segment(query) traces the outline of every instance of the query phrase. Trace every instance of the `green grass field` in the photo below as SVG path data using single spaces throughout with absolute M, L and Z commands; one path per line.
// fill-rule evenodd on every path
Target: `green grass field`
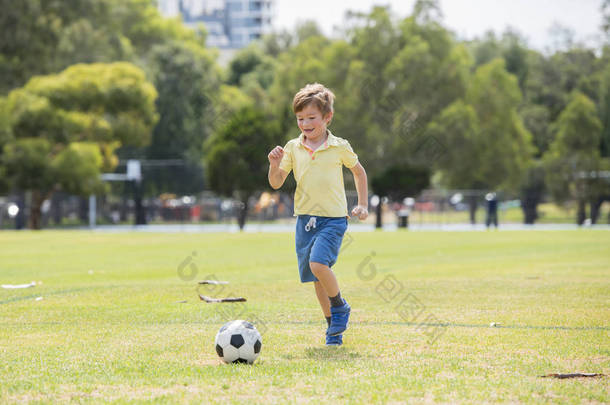
M 0 284 L 17 284 L 40 281 L 44 284 L 25 290 L 0 289 L 0 403 L 116 402 L 145 403 L 409 403 L 436 402 L 609 403 L 610 370 L 610 231 L 580 230 L 557 232 L 378 232 L 349 234 L 336 267 L 343 294 L 353 307 L 351 322 L 341 348 L 327 348 L 322 344 L 325 325 L 311 285 L 299 284 L 292 234 L 112 234 L 64 231 L 0 232 Z M 214 349 L 214 336 L 223 322 L 239 318 L 252 319 L 264 333 L 261 356 L 253 366 L 220 364 Z M 223 291 L 200 290 L 211 295 L 240 295 L 248 298 L 247 304 L 206 304 L 198 300 L 195 280 L 213 277 L 231 282 Z M 606 377 L 558 380 L 538 376 L 555 373 L 588 372 L 605 373 Z

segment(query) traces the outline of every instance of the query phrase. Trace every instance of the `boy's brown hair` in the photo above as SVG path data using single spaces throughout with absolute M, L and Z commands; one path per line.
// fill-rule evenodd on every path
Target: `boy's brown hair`
M 303 110 L 307 105 L 312 104 L 316 106 L 321 112 L 323 117 L 334 110 L 333 109 L 334 100 L 335 96 L 332 91 L 321 84 L 317 83 L 312 84 L 308 84 L 296 94 L 293 100 L 293 110 L 295 114 Z

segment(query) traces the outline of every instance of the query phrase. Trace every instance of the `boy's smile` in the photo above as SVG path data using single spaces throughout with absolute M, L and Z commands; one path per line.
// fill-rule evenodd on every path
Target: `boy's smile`
M 306 137 L 308 141 L 316 143 L 324 140 L 326 136 L 327 126 L 332 117 L 332 112 L 323 117 L 321 112 L 314 104 L 309 104 L 300 111 L 296 113 L 298 127 Z

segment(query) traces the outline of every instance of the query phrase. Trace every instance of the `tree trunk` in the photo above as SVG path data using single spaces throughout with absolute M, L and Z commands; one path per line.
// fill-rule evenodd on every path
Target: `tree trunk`
M 582 226 L 586 218 L 586 207 L 585 200 L 583 199 L 579 199 L 578 201 L 577 214 L 577 225 Z
M 379 201 L 379 202 L 375 209 L 376 211 L 376 222 L 375 227 L 378 228 L 382 228 L 382 208 L 381 197 Z
M 476 224 L 476 220 L 477 200 L 477 195 L 473 195 L 468 197 L 469 206 L 470 222 L 472 225 Z
M 142 185 L 139 181 L 134 181 L 133 184 L 134 189 L 134 193 L 135 225 L 147 225 L 146 217 L 146 213 L 145 208 L 142 201 Z
M 240 231 L 243 231 L 246 221 L 248 210 L 248 197 L 245 197 L 241 203 L 240 209 L 238 215 L 238 223 Z
M 48 196 L 49 195 L 38 190 L 34 190 L 32 193 L 30 212 L 29 221 L 29 228 L 35 230 L 40 230 L 42 222 L 42 215 L 41 208 L 43 203 Z
M 522 208 L 524 215 L 524 223 L 529 225 L 533 225 L 537 219 L 538 218 L 537 209 L 537 204 L 535 203 L 530 203 L 526 205 L 524 204 Z
M 538 192 L 532 192 L 531 190 L 527 190 L 521 202 L 522 210 L 524 214 L 524 224 L 534 224 L 537 219 L 538 219 L 537 206 L 539 203 L 540 197 Z
M 596 224 L 599 218 L 601 205 L 603 204 L 605 198 L 599 197 L 598 198 L 591 201 L 590 206 L 591 222 L 592 224 Z

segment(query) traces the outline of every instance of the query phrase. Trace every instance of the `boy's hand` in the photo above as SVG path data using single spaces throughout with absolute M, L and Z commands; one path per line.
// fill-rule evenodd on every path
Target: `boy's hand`
M 368 208 L 362 205 L 356 205 L 352 210 L 351 215 L 353 216 L 357 216 L 361 220 L 365 220 L 368 216 Z
M 282 159 L 284 154 L 284 149 L 280 146 L 276 146 L 268 155 L 269 162 L 272 167 L 279 167 L 279 165 Z

